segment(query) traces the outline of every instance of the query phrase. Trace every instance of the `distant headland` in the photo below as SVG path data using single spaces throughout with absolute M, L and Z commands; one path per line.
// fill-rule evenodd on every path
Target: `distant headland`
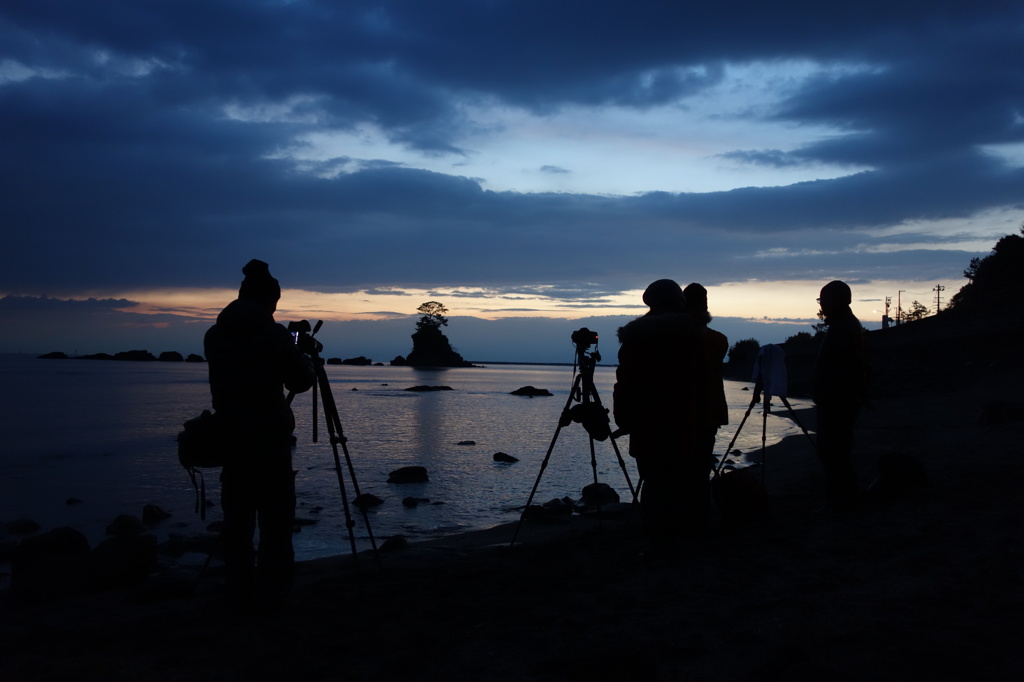
M 175 351 L 162 352 L 157 356 L 146 350 L 131 350 L 113 354 L 105 353 L 100 353 L 76 356 L 70 356 L 66 353 L 57 351 L 38 356 L 39 359 L 75 359 L 98 360 L 139 361 L 184 362 L 206 362 L 202 356 L 195 354 L 184 356 L 180 353 Z
M 185 355 L 175 351 L 167 351 L 156 355 L 147 350 L 130 350 L 113 354 L 107 353 L 99 353 L 84 355 L 69 355 L 64 352 L 56 351 L 37 356 L 38 359 L 66 360 L 71 359 L 121 361 L 166 362 L 179 362 L 206 363 L 205 357 L 194 353 Z M 384 364 L 363 356 L 352 358 L 326 358 L 325 363 L 329 365 L 380 366 Z

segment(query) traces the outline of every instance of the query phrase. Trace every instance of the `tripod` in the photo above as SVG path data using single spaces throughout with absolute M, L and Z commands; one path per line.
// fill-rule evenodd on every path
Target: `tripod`
M 808 438 L 816 451 L 817 447 L 808 431 L 800 421 L 785 395 L 786 391 L 787 375 L 783 350 L 774 345 L 768 344 L 760 349 L 754 373 L 755 384 L 753 397 L 736 431 L 714 473 L 714 478 L 718 478 L 730 453 L 752 410 L 759 402 L 763 402 L 761 441 L 761 464 L 762 484 L 765 478 L 766 462 L 764 454 L 766 443 L 766 423 L 771 410 L 771 398 L 774 393 L 788 410 L 791 418 Z
M 600 356 L 596 349 L 588 353 L 589 346 L 597 341 L 597 334 L 584 327 L 573 333 L 572 339 L 576 347 L 574 370 L 579 366 L 579 373 L 575 375 L 573 384 L 530 494 L 510 543 L 510 547 L 514 545 L 547 466 L 562 428 L 574 421 L 581 422 L 588 433 L 591 465 L 594 483 L 598 483 L 596 455 L 594 441 L 609 439 L 635 504 L 637 495 L 611 430 L 606 408 L 603 407 L 593 379 L 596 363 L 600 361 Z M 573 407 L 573 402 L 579 403 Z
M 332 448 L 334 461 L 346 522 L 353 561 L 357 561 L 357 552 L 354 531 L 355 522 L 350 509 L 339 452 L 339 445 L 345 458 L 353 489 L 358 500 L 360 493 L 351 458 L 346 445 L 347 439 L 344 435 L 339 415 L 323 362 L 319 354 L 323 346 L 313 337 L 322 325 L 322 320 L 318 322 L 311 332 L 309 322 L 305 321 L 290 323 L 288 329 L 297 335 L 296 341 L 312 359 L 317 383 L 312 392 L 312 442 L 318 442 L 317 417 L 317 406 L 318 388 Z M 379 565 L 380 559 L 376 543 L 365 507 L 360 508 L 373 551 Z M 290 405 L 295 394 L 289 393 L 287 400 Z

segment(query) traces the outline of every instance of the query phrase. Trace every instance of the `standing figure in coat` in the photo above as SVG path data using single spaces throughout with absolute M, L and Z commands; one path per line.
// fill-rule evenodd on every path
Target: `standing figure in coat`
M 708 391 L 709 400 L 704 406 L 701 417 L 702 423 L 698 428 L 698 447 L 706 454 L 709 467 L 714 466 L 715 458 L 713 453 L 717 433 L 720 427 L 728 424 L 728 406 L 725 394 L 722 367 L 729 348 L 728 338 L 723 334 L 707 326 L 712 319 L 708 309 L 707 290 L 698 283 L 692 283 L 683 290 L 686 303 L 686 311 L 695 321 L 703 327 L 702 340 L 707 369 Z
M 253 259 L 243 268 L 244 278 L 237 298 L 219 314 L 215 325 L 207 331 L 204 342 L 213 407 L 227 430 L 230 447 L 221 475 L 224 522 L 222 534 L 225 556 L 227 597 L 232 606 L 243 611 L 253 607 L 269 611 L 282 609 L 293 579 L 294 561 L 292 538 L 295 516 L 295 477 L 291 456 L 294 417 L 283 391 L 304 392 L 312 386 L 315 377 L 311 360 L 295 343 L 293 336 L 273 318 L 281 292 L 266 263 Z M 254 533 L 259 527 L 259 549 L 254 549 Z
M 827 330 L 816 361 L 813 379 L 813 397 L 816 407 L 818 456 L 823 466 L 826 479 L 826 509 L 842 511 L 850 509 L 855 505 L 858 492 L 858 481 L 852 455 L 854 426 L 861 409 L 867 401 L 869 370 L 863 327 L 850 308 L 852 294 L 848 285 L 841 281 L 832 281 L 821 289 L 818 300 Z
M 675 555 L 683 542 L 701 536 L 708 524 L 710 502 L 709 461 L 698 445 L 698 434 L 703 425 L 702 410 L 708 399 L 709 384 L 703 344 L 703 327 L 686 314 L 684 297 L 680 286 L 672 280 L 664 279 L 651 283 L 642 297 L 651 310 L 618 330 L 620 345 L 613 397 L 614 415 L 617 426 L 630 436 L 629 449 L 637 464 L 642 483 L 640 503 L 652 556 Z

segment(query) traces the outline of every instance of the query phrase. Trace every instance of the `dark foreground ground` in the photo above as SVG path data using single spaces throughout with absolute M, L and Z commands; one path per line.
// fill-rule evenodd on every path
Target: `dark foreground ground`
M 1011 364 L 980 363 L 950 381 L 884 380 L 874 407 L 863 414 L 858 433 L 859 461 L 865 484 L 874 477 L 880 455 L 913 453 L 928 467 L 929 487 L 906 500 L 866 500 L 858 511 L 842 515 L 819 514 L 821 479 L 809 440 L 801 435 L 767 451 L 765 477 L 771 512 L 731 531 L 717 518 L 713 535 L 680 560 L 653 562 L 637 558 L 643 546 L 638 521 L 575 519 L 565 525 L 523 525 L 515 547 L 508 547 L 513 527 L 507 526 L 383 554 L 381 570 L 366 556 L 355 571 L 347 558 L 303 563 L 298 587 L 287 612 L 277 617 L 236 617 L 222 610 L 215 575 L 203 580 L 197 596 L 138 604 L 134 592 L 108 592 L 43 606 L 0 610 L 0 680 L 27 680 L 571 680 L 1011 680 L 1024 676 L 1023 634 L 1024 584 L 1021 421 L 1020 370 Z

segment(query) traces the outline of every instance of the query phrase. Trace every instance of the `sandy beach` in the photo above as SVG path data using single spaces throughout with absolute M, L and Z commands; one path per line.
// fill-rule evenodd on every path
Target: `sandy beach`
M 879 458 L 894 454 L 914 454 L 926 467 L 929 485 L 900 499 L 865 498 L 856 512 L 820 514 L 822 477 L 809 439 L 799 434 L 765 451 L 764 483 L 771 509 L 738 528 L 726 528 L 717 513 L 711 535 L 678 560 L 643 560 L 639 518 L 574 518 L 562 523 L 524 523 L 513 547 L 508 546 L 516 523 L 381 553 L 379 565 L 370 554 L 303 563 L 289 608 L 282 616 L 237 617 L 222 609 L 217 572 L 205 575 L 194 596 L 159 600 L 142 587 L 96 593 L 43 605 L 0 609 L 0 651 L 4 680 L 513 680 L 1007 680 L 1024 673 L 1019 646 L 1021 631 L 1024 507 L 1019 503 L 1022 479 L 1020 368 L 974 356 L 956 359 L 955 380 L 930 381 L 906 354 L 881 362 L 874 406 L 863 413 L 857 431 L 858 464 L 865 487 L 877 475 Z M 813 428 L 813 411 L 804 411 L 799 421 Z M 723 429 L 720 441 L 733 434 L 734 425 Z

